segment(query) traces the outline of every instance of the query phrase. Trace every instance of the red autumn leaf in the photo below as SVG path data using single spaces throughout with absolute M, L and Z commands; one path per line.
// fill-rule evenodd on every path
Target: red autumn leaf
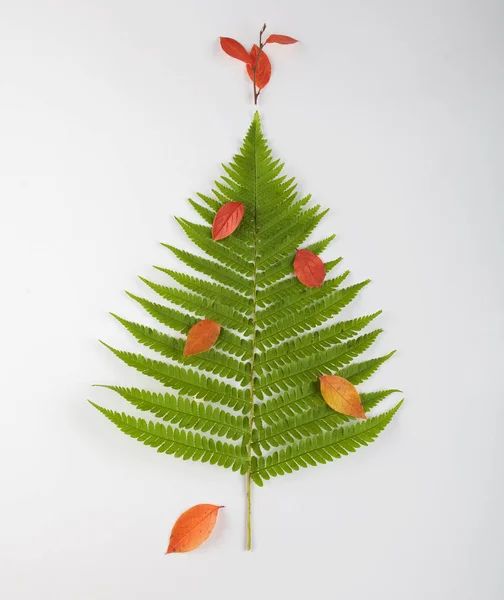
M 297 250 L 295 259 L 294 260 L 294 272 L 300 282 L 307 287 L 320 287 L 325 279 L 326 272 L 324 263 L 318 256 L 309 250 L 303 249 L 301 250 Z
M 215 241 L 225 238 L 232 234 L 238 227 L 243 217 L 245 209 L 244 205 L 239 202 L 228 202 L 221 207 L 215 215 L 212 227 L 212 239 Z
M 285 45 L 289 44 L 293 44 L 298 42 L 299 41 L 295 39 L 286 35 L 272 34 L 267 38 L 266 43 L 276 43 Z
M 325 401 L 333 410 L 346 415 L 363 419 L 367 418 L 357 390 L 351 383 L 342 377 L 329 375 L 331 376 L 320 376 L 320 385 L 321 393 Z
M 253 69 L 257 62 L 256 73 L 256 86 L 260 89 L 264 88 L 270 80 L 271 74 L 271 63 L 263 49 L 258 57 L 259 48 L 255 43 L 250 53 L 250 61 L 247 65 L 247 72 L 251 80 L 253 81 Z
M 220 43 L 222 48 L 224 52 L 230 56 L 243 62 L 248 63 L 250 59 L 250 55 L 241 43 L 231 38 L 224 37 L 220 37 Z
M 166 554 L 177 552 L 187 552 L 195 549 L 201 545 L 210 535 L 214 528 L 217 517 L 218 510 L 224 507 L 208 504 L 200 504 L 192 507 L 180 515 L 173 527 L 170 537 L 169 545 Z
M 183 354 L 184 357 L 200 353 L 209 350 L 215 343 L 220 333 L 221 326 L 217 323 L 208 319 L 204 319 L 195 324 L 189 331 L 187 336 Z

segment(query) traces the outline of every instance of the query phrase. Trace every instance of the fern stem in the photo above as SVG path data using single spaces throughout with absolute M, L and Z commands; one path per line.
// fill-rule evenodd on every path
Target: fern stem
M 252 545 L 252 500 L 251 496 L 252 446 L 252 438 L 254 423 L 255 368 L 256 339 L 257 325 L 257 236 L 257 137 L 254 140 L 254 208 L 253 231 L 253 245 L 254 249 L 253 274 L 252 299 L 253 308 L 252 317 L 252 337 L 250 367 L 250 400 L 249 423 L 249 434 L 247 442 L 247 460 L 246 493 L 247 503 L 246 513 L 247 531 L 246 550 L 250 552 Z
M 247 533 L 246 550 L 249 551 L 251 550 L 252 538 L 252 532 L 251 509 L 251 470 L 249 465 L 247 474 L 246 483 L 247 489 L 246 493 L 247 497 Z

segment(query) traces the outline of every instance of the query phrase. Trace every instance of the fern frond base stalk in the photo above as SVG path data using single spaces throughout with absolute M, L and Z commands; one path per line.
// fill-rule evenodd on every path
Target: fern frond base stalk
M 247 501 L 246 506 L 246 528 L 247 532 L 246 537 L 246 551 L 250 551 L 252 547 L 252 531 L 251 508 L 251 476 L 249 471 L 246 477 L 246 487 L 247 485 L 246 494 Z

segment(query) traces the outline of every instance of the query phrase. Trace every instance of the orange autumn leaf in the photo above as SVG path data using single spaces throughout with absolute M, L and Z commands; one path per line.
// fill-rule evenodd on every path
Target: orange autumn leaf
M 256 86 L 260 89 L 265 88 L 271 77 L 271 63 L 263 49 L 258 57 L 259 48 L 255 43 L 250 53 L 250 61 L 247 65 L 247 72 L 252 82 L 254 78 L 253 73 L 253 68 L 256 67 Z
M 333 375 L 331 376 L 320 376 L 320 387 L 321 393 L 326 403 L 334 410 L 342 414 L 363 419 L 367 419 L 358 391 L 350 382 L 343 378 L 338 376 Z
M 250 56 L 244 46 L 237 41 L 231 38 L 224 37 L 220 37 L 220 44 L 224 52 L 230 56 L 243 62 L 248 63 L 250 59 Z
M 307 287 L 320 287 L 325 279 L 326 272 L 324 263 L 318 256 L 309 250 L 304 249 L 300 250 L 297 250 L 294 262 L 294 272 L 300 282 Z
M 183 356 L 185 357 L 203 352 L 209 350 L 215 343 L 220 333 L 221 327 L 219 324 L 211 320 L 205 319 L 195 324 L 189 331 L 187 337 L 184 349 Z
M 210 504 L 199 504 L 192 507 L 180 515 L 173 527 L 170 537 L 169 543 L 166 554 L 177 552 L 186 552 L 194 550 L 198 547 L 209 537 L 213 530 L 217 519 L 218 510 L 224 507 Z
M 293 44 L 298 42 L 299 41 L 289 36 L 276 34 L 272 34 L 267 38 L 266 43 L 276 43 L 285 45 L 289 44 Z
M 236 230 L 242 219 L 244 214 L 245 208 L 243 204 L 239 202 L 228 202 L 221 207 L 215 215 L 212 227 L 212 239 L 215 241 L 228 237 L 230 235 Z

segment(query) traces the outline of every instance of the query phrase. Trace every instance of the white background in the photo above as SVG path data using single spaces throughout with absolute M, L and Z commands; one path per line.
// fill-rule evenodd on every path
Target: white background
M 504 596 L 502 565 L 503 526 L 502 423 L 504 182 L 503 178 L 504 6 L 500 0 L 273 1 L 66 0 L 0 1 L 0 259 L 1 263 L 0 530 L 0 597 L 9 599 L 270 598 L 344 598 L 348 600 L 498 600 Z M 386 329 L 375 352 L 399 349 L 369 387 L 400 387 L 408 402 L 376 444 L 340 461 L 274 480 L 254 493 L 254 553 L 244 553 L 244 483 L 235 473 L 158 454 L 123 435 L 85 402 L 89 398 L 113 408 L 128 408 L 111 392 L 91 386 L 94 382 L 157 387 L 122 364 L 97 342 L 98 337 L 125 349 L 138 348 L 106 311 L 150 323 L 122 290 L 145 293 L 137 274 L 164 281 L 150 266 L 177 264 L 158 241 L 185 245 L 172 215 L 193 216 L 185 198 L 210 190 L 221 163 L 233 155 L 254 114 L 243 66 L 222 54 L 216 41 L 219 35 L 233 36 L 250 46 L 265 19 L 271 32 L 285 33 L 303 41 L 295 47 L 272 46 L 273 77 L 260 102 L 264 130 L 274 150 L 317 202 L 332 209 L 316 235 L 339 234 L 325 257 L 343 256 L 355 282 L 368 276 L 373 280 L 348 315 L 384 308 L 379 324 Z M 180 512 L 199 501 L 225 504 L 212 539 L 193 554 L 163 556 L 172 524 Z

